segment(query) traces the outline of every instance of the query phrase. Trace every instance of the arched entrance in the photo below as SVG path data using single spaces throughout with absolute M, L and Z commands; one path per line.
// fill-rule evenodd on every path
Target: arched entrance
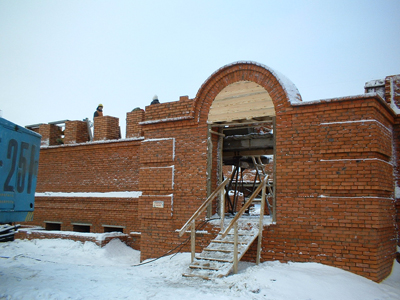
M 196 106 L 200 123 L 206 121 L 208 134 L 207 187 L 208 195 L 214 186 L 225 178 L 230 176 L 226 207 L 229 212 L 235 213 L 251 194 L 264 176 L 268 175 L 272 189 L 269 197 L 268 213 L 275 221 L 275 201 L 276 193 L 271 192 L 277 186 L 276 177 L 276 117 L 291 107 L 290 102 L 297 102 L 302 100 L 296 88 L 291 82 L 276 72 L 265 66 L 249 62 L 239 62 L 224 67 L 215 72 L 201 87 L 196 98 Z M 255 206 L 253 211 L 258 211 Z M 209 215 L 213 214 L 210 209 Z
M 231 179 L 226 188 L 226 204 L 227 212 L 235 214 L 251 196 L 265 176 L 269 176 L 270 187 L 267 199 L 267 213 L 274 219 L 275 199 L 273 195 L 275 160 L 274 159 L 274 139 L 273 130 L 275 118 L 275 108 L 269 93 L 259 84 L 249 81 L 238 81 L 227 86 L 216 96 L 210 108 L 207 122 L 210 128 L 210 133 L 219 134 L 218 151 L 218 176 L 222 182 L 226 177 Z M 248 214 L 260 214 L 260 201 L 255 201 Z M 261 195 L 257 198 L 261 200 Z

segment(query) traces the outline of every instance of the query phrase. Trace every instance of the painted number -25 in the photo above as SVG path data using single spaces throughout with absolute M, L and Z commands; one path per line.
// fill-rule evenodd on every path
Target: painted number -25
M 17 172 L 16 189 L 19 193 L 23 193 L 25 189 L 25 184 L 26 176 L 28 173 L 27 188 L 27 193 L 30 194 L 31 193 L 33 177 L 35 170 L 35 158 L 36 146 L 25 142 L 21 142 L 20 147 L 20 151 L 18 151 L 19 146 L 17 141 L 14 139 L 10 139 L 8 144 L 7 153 L 7 159 L 11 159 L 11 167 L 9 171 L 8 175 L 4 183 L 4 191 L 14 192 L 16 187 L 10 182 L 15 172 Z M 16 162 L 18 157 L 18 163 Z

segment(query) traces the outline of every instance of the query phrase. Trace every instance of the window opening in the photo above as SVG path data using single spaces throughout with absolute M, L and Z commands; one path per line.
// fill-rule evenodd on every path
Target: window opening
M 124 227 L 114 226 L 116 227 L 112 226 L 104 226 L 103 224 L 104 229 L 104 233 L 115 232 L 119 232 L 123 233 L 124 229 Z
M 90 232 L 90 227 L 92 227 L 88 224 L 73 224 L 73 231 L 76 232 Z
M 45 222 L 45 229 L 49 231 L 61 231 L 61 222 Z

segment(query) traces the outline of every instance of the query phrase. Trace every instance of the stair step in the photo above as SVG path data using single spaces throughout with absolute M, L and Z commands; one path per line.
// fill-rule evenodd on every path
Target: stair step
M 255 234 L 255 235 L 248 236 L 244 238 L 238 238 L 238 245 L 243 244 L 249 244 L 247 243 L 251 241 L 259 234 Z M 232 237 L 227 238 L 223 239 L 218 239 L 218 236 L 217 239 L 216 239 L 211 242 L 220 243 L 233 244 L 234 242 L 234 238 Z M 219 242 L 220 241 L 222 242 Z
M 231 253 L 233 252 L 233 248 L 232 250 L 226 249 L 216 249 L 210 248 L 206 248 L 202 250 L 204 251 L 217 252 Z M 238 252 L 240 252 L 239 250 Z
M 227 244 L 232 244 L 233 246 L 234 242 L 235 241 L 225 240 L 217 240 L 213 239 L 215 240 L 211 240 L 211 243 Z M 238 241 L 238 245 L 245 245 L 248 243 L 246 242 L 242 242 Z
M 212 270 L 216 271 L 224 269 L 228 267 L 229 267 L 229 263 L 225 262 L 216 261 L 202 260 L 197 260 L 199 259 L 196 260 L 190 264 L 189 268 L 194 269 L 199 269 Z
M 213 261 L 207 260 L 195 259 L 194 263 L 191 263 L 189 267 L 182 275 L 186 277 L 197 277 L 209 280 L 209 279 L 217 277 L 223 277 L 228 275 L 233 268 L 233 264 L 228 262 Z
M 230 272 L 232 268 L 233 267 L 223 270 L 213 270 L 195 269 L 191 269 L 185 270 L 187 271 L 182 274 L 182 276 L 187 277 L 198 277 L 206 280 L 210 280 L 212 278 L 219 278 L 227 276 Z
M 216 271 L 220 270 L 219 268 L 211 267 L 212 266 L 196 265 L 190 265 L 189 267 L 192 269 L 200 269 L 204 270 L 204 269 L 208 270 L 212 270 Z
M 215 243 L 211 242 L 209 246 L 203 249 L 203 251 L 218 251 L 223 252 L 232 253 L 234 249 L 234 243 L 228 243 L 230 244 L 224 243 Z M 247 244 L 238 244 L 238 248 L 239 252 L 244 249 L 245 249 Z
M 213 261 L 220 262 L 232 263 L 233 261 L 233 259 L 223 258 L 207 257 L 203 256 L 199 256 L 195 258 L 197 258 L 197 259 Z

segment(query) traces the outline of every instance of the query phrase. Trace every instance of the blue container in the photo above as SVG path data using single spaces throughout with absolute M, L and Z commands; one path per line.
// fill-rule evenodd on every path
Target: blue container
M 0 119 L 0 223 L 5 223 L 27 221 L 33 221 L 34 202 L 37 178 L 41 137 L 39 134 L 1 118 Z

